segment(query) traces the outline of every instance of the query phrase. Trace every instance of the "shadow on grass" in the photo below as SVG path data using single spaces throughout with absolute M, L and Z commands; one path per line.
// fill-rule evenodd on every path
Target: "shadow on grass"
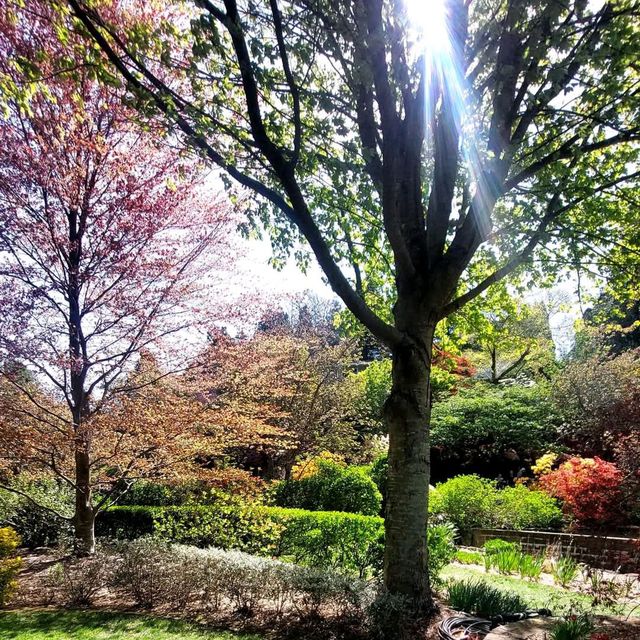
M 285 617 L 278 619 L 257 617 L 244 619 L 236 617 L 219 620 L 215 627 L 173 619 L 129 613 L 89 610 L 79 611 L 61 609 L 51 610 L 16 610 L 0 612 L 0 640 L 270 640 L 274 638 L 284 640 L 363 640 L 362 620 L 324 620 L 320 617 L 301 619 L 295 616 Z
M 46 610 L 48 611 L 13 611 L 0 613 L 0 638 L 6 640 L 169 640 L 261 640 L 258 635 L 241 635 L 223 631 L 216 631 L 200 626 L 174 620 L 129 614 L 87 611 Z

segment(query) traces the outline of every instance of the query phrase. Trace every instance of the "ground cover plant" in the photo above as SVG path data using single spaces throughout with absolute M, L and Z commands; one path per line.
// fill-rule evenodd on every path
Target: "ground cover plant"
M 451 581 L 447 588 L 447 599 L 450 606 L 457 610 L 487 618 L 491 618 L 502 614 L 523 612 L 528 609 L 527 602 L 518 595 L 495 588 L 485 581 L 481 580 L 468 580 L 464 581 Z

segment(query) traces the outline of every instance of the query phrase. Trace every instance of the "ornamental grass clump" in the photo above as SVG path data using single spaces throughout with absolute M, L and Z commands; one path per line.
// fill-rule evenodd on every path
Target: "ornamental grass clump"
M 566 588 L 572 583 L 579 573 L 580 568 L 580 564 L 570 556 L 562 556 L 552 561 L 551 572 L 555 583 L 565 588 Z
M 570 615 L 556 622 L 551 629 L 549 634 L 550 640 L 588 640 L 594 629 L 594 625 L 593 621 L 589 615 L 585 613 L 577 615 Z
M 544 564 L 544 557 L 535 555 L 525 554 L 521 554 L 519 561 L 518 570 L 521 578 L 533 581 L 538 581 L 542 573 Z
M 463 612 L 488 618 L 506 614 L 522 612 L 527 609 L 527 604 L 519 595 L 507 593 L 493 587 L 483 580 L 468 580 L 464 581 L 454 581 L 449 584 L 447 591 L 447 598 L 451 607 Z

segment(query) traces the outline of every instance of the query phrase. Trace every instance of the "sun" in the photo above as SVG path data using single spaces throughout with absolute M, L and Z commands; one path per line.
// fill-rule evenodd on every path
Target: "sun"
M 428 54 L 437 55 L 446 53 L 450 47 L 451 43 L 449 35 L 446 0 L 404 0 L 408 17 L 418 32 L 421 46 Z

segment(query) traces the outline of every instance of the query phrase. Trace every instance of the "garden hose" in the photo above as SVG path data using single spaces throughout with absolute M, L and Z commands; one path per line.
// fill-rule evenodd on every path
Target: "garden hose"
M 479 637 L 483 637 L 489 634 L 492 629 L 508 622 L 515 622 L 539 616 L 550 616 L 551 612 L 547 609 L 540 609 L 518 613 L 514 613 L 499 615 L 490 619 L 486 619 L 464 614 L 456 616 L 452 616 L 442 621 L 438 627 L 438 635 L 441 640 L 462 640 Z M 462 635 L 455 635 L 457 632 L 462 632 Z

